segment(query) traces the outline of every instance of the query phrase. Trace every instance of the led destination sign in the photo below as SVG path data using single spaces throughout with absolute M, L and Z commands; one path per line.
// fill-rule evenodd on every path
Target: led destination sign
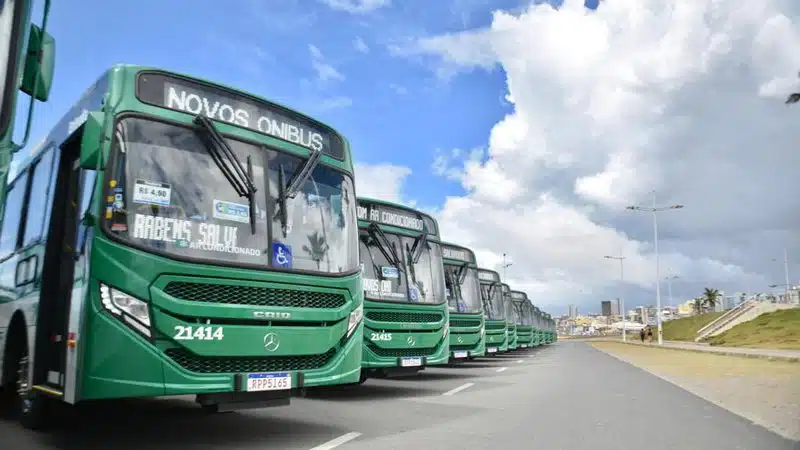
M 518 300 L 526 300 L 527 298 L 526 294 L 521 292 L 516 291 L 512 291 L 510 294 L 513 299 Z
M 474 260 L 473 256 L 471 251 L 462 248 L 443 246 L 442 248 L 443 258 L 447 259 L 463 261 L 464 262 L 473 262 Z
M 480 271 L 479 270 L 478 275 L 479 280 L 491 282 L 495 282 L 499 281 L 499 275 L 493 272 L 485 271 Z
M 344 146 L 334 132 L 306 117 L 275 104 L 243 95 L 239 95 L 224 88 L 216 87 L 199 82 L 160 73 L 143 72 L 137 77 L 136 95 L 142 102 L 195 115 L 202 114 L 214 120 L 234 125 L 288 142 L 341 159 L 344 155 Z
M 359 200 L 357 208 L 357 216 L 358 220 L 374 222 L 379 224 L 392 226 L 432 234 L 436 234 L 436 228 L 433 220 L 427 217 L 411 212 L 376 204 L 370 204 Z

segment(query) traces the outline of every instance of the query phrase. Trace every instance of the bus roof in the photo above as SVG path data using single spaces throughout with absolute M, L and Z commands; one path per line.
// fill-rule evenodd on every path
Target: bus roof
M 417 232 L 421 232 L 426 231 L 438 241 L 439 236 L 438 223 L 433 217 L 423 212 L 401 204 L 375 199 L 363 197 L 357 197 L 358 206 L 357 211 L 358 220 L 366 222 L 375 222 L 380 225 L 384 225 L 402 228 Z
M 443 253 L 443 258 L 445 263 L 458 264 L 468 263 L 473 266 L 477 267 L 475 255 L 473 251 L 466 247 L 455 244 L 444 242 L 440 242 Z

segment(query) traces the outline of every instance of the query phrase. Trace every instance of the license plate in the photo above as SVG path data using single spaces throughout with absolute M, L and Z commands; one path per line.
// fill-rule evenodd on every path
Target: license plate
M 422 365 L 422 358 L 418 357 L 406 357 L 401 359 L 401 366 L 404 367 L 417 367 Z
M 522 344 L 521 346 L 522 348 L 526 348 L 529 346 L 526 344 Z
M 252 373 L 247 375 L 247 391 L 250 392 L 266 391 L 287 390 L 291 389 L 292 385 L 291 380 L 291 374 L 287 373 Z
M 468 356 L 468 352 L 466 351 L 455 351 L 454 354 L 454 358 L 467 358 Z
M 487 350 L 488 353 L 496 353 L 497 351 L 497 347 L 488 347 Z

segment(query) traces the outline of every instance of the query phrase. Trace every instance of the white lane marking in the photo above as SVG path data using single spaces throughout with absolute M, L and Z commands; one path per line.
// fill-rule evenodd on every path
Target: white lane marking
M 516 363 L 519 364 L 523 362 L 523 360 L 517 360 Z
M 362 433 L 356 432 L 350 432 L 312 448 L 311 450 L 329 450 L 337 447 L 345 443 L 357 438 L 362 435 Z
M 496 373 L 497 371 L 498 373 L 506 371 L 509 368 L 507 367 L 503 367 L 496 369 Z
M 475 384 L 473 383 L 467 383 L 465 384 L 460 386 L 444 393 L 441 395 L 446 396 L 451 396 L 457 393 L 469 388 Z

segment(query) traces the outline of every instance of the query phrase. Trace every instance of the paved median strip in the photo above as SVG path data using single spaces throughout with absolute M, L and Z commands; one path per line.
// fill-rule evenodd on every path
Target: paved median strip
M 358 432 L 350 432 L 312 448 L 311 450 L 329 450 L 337 447 L 361 436 L 362 434 Z
M 476 383 L 465 383 L 465 384 L 446 392 L 441 395 L 446 396 L 451 396 L 457 393 L 469 388 L 475 384 Z
M 498 372 L 498 373 L 506 371 L 509 368 L 507 367 L 501 367 L 497 369 L 496 368 L 496 372 Z

